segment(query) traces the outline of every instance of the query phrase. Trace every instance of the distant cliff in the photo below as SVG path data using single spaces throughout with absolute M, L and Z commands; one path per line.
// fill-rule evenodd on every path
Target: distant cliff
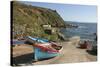
M 13 19 L 12 17 L 13 24 L 12 22 L 13 28 L 13 38 L 17 38 L 23 36 L 21 37 L 29 35 L 32 36 L 43 37 L 48 39 L 52 38 L 50 39 L 56 39 L 54 38 L 58 39 L 57 34 L 48 35 L 44 33 L 44 29 L 43 29 L 42 25 L 51 25 L 51 27 L 61 28 L 62 27 L 66 27 L 65 23 L 64 22 L 64 21 L 57 12 L 58 11 L 46 8 L 39 7 L 23 4 L 18 2 L 14 2 L 13 0 L 12 5 L 13 6 L 12 9 L 13 14 L 12 12 Z

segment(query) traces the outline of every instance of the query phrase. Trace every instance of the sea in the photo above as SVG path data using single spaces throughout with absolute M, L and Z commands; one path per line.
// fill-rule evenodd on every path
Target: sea
M 97 33 L 97 23 L 83 23 L 79 22 L 81 23 L 77 22 L 71 22 L 72 26 L 73 25 L 79 26 L 76 28 L 62 28 L 61 31 L 65 36 L 67 38 L 74 36 L 80 36 L 81 40 L 85 40 L 83 39 L 87 40 L 85 39 L 90 40 L 95 40 L 96 36 L 95 33 Z

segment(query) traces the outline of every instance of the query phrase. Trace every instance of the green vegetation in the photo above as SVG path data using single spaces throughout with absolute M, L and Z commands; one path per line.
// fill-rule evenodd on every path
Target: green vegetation
M 13 7 L 12 9 L 13 11 L 13 15 L 12 13 L 13 17 L 12 20 L 13 20 L 13 24 L 12 22 L 13 28 L 13 36 L 14 40 L 16 38 L 27 36 L 40 37 L 46 38 L 50 40 L 55 40 L 59 39 L 56 32 L 56 34 L 48 35 L 47 33 L 46 35 L 42 26 L 43 25 L 45 24 L 46 25 L 48 24 L 52 26 L 53 27 L 59 28 L 64 27 L 66 27 L 64 23 L 64 21 L 57 12 L 56 10 L 53 10 L 45 8 L 33 6 L 29 5 L 23 4 L 22 3 L 13 1 L 12 3 Z

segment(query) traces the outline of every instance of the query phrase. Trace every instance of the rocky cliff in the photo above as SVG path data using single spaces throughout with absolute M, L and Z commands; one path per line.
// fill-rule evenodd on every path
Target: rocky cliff
M 14 1 L 10 4 L 12 4 L 12 19 L 13 33 L 13 38 L 17 38 L 23 36 L 21 37 L 29 35 L 32 36 L 43 37 L 49 39 L 58 39 L 57 34 L 53 34 L 51 35 L 45 34 L 44 30 L 42 26 L 43 25 L 51 25 L 51 27 L 61 28 L 62 27 L 66 27 L 64 21 L 61 17 L 57 12 L 56 10 L 48 9 L 49 8 L 38 7 L 30 5 L 23 4 L 19 2 L 14 2 Z

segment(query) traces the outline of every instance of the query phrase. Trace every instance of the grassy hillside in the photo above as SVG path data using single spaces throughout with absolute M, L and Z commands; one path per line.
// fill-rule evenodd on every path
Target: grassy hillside
M 12 12 L 13 19 L 12 17 L 13 23 L 12 22 L 13 28 L 13 38 L 17 38 L 30 35 L 31 36 L 42 37 L 53 40 L 54 38 L 54 40 L 58 39 L 58 38 L 57 34 L 55 34 L 49 35 L 44 33 L 44 29 L 43 29 L 42 25 L 47 24 L 52 25 L 50 26 L 58 28 L 65 27 L 64 21 L 57 12 L 58 11 L 46 8 L 39 7 L 23 4 L 18 2 L 14 2 L 13 0 L 12 5 L 13 6 L 12 9 L 13 14 Z

